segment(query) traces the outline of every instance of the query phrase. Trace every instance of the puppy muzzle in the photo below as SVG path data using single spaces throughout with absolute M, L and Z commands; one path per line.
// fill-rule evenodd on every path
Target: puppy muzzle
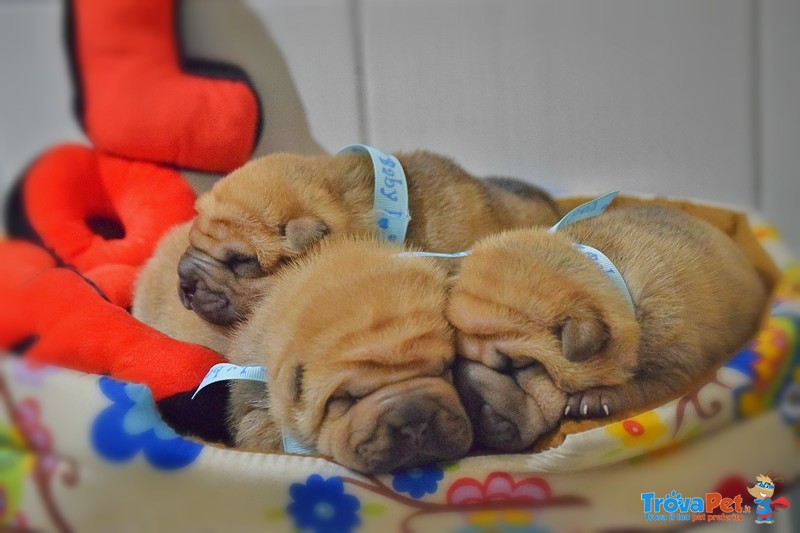
M 503 373 L 476 362 L 458 357 L 454 370 L 454 382 L 473 426 L 476 443 L 491 450 L 509 453 L 520 452 L 530 448 L 539 437 L 553 428 L 555 424 L 545 416 L 537 399 L 528 394 L 511 373 Z
M 180 259 L 178 266 L 179 283 L 178 288 L 178 294 L 184 307 L 193 311 L 205 320 L 211 323 L 224 326 L 229 325 L 237 321 L 243 313 L 237 309 L 223 279 L 233 276 L 224 264 L 190 246 Z
M 388 472 L 401 468 L 407 468 L 460 457 L 467 453 L 472 443 L 472 432 L 469 420 L 452 386 L 440 378 L 418 378 L 387 386 L 361 400 L 354 410 L 349 434 L 363 436 L 350 441 L 353 463 L 355 468 L 373 472 Z

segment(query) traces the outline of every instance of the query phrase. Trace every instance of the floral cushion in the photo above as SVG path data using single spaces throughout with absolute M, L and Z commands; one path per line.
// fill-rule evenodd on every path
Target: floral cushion
M 355 531 L 540 531 L 589 526 L 597 529 L 675 527 L 675 520 L 754 520 L 745 484 L 770 471 L 790 482 L 800 476 L 797 458 L 800 428 L 800 269 L 773 229 L 755 215 L 748 216 L 752 233 L 782 273 L 772 307 L 760 334 L 710 378 L 677 399 L 627 419 L 594 423 L 593 427 L 565 428 L 547 450 L 532 454 L 476 456 L 455 462 L 378 476 L 363 476 L 320 458 L 229 450 L 179 436 L 158 417 L 150 390 L 143 386 L 51 367 L 34 368 L 19 358 L 0 358 L 0 524 L 46 531 Z M 646 513 L 642 498 L 650 492 L 678 510 L 686 498 L 717 494 L 724 498 L 742 497 L 742 512 Z M 778 511 L 776 521 L 789 519 Z

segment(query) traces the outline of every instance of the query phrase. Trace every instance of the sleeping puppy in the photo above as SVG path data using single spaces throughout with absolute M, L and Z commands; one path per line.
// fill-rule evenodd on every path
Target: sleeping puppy
M 450 368 L 456 353 L 451 329 L 444 316 L 446 301 L 446 272 L 427 258 L 397 256 L 403 248 L 371 238 L 336 236 L 322 242 L 319 248 L 275 275 L 279 279 L 234 336 L 230 356 L 231 362 L 246 366 L 266 365 L 269 377 L 268 385 L 246 381 L 231 381 L 230 426 L 238 447 L 265 451 L 281 449 L 281 429 L 344 466 L 363 472 L 381 472 L 460 457 L 470 449 L 472 438 L 470 423 L 452 383 Z
M 710 225 L 674 209 L 647 205 L 617 209 L 551 233 L 543 229 L 510 231 L 480 242 L 464 261 L 449 302 L 447 316 L 455 328 L 460 359 L 454 372 L 456 385 L 472 420 L 477 441 L 492 449 L 510 452 L 528 449 L 540 435 L 554 428 L 564 415 L 575 418 L 607 416 L 661 402 L 682 393 L 690 383 L 735 352 L 755 333 L 767 299 L 766 289 L 746 256 L 725 234 Z M 573 247 L 573 243 L 588 244 L 605 254 L 622 274 L 633 300 L 634 309 L 598 265 Z
M 133 316 L 139 320 L 178 340 L 202 345 L 224 355 L 228 351 L 230 329 L 209 323 L 181 305 L 175 289 L 179 284 L 176 266 L 189 243 L 188 237 L 191 226 L 191 221 L 177 226 L 168 232 L 158 245 L 153 255 L 144 266 L 135 283 L 132 310 Z
M 270 286 L 272 276 L 288 261 L 301 255 L 312 245 L 328 235 L 337 233 L 376 234 L 376 222 L 373 207 L 374 186 L 373 163 L 367 154 L 307 157 L 289 154 L 274 154 L 252 161 L 221 180 L 196 202 L 198 214 L 189 234 L 189 244 L 177 267 L 180 280 L 177 286 L 182 304 L 212 324 L 229 325 L 244 319 L 258 297 Z M 429 152 L 419 151 L 397 155 L 407 175 L 411 216 L 406 238 L 407 243 L 429 251 L 452 252 L 468 249 L 477 238 L 509 228 L 553 224 L 557 219 L 557 209 L 548 195 L 535 187 L 510 179 L 477 180 L 449 159 Z

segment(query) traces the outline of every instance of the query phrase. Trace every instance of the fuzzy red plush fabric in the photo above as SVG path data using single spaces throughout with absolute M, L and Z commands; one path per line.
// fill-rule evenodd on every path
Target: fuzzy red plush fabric
M 76 273 L 57 268 L 45 271 L 15 290 L 18 309 L 24 312 L 27 335 L 37 334 L 40 338 L 25 354 L 32 362 L 52 364 L 89 373 L 110 375 L 116 379 L 149 385 L 156 400 L 195 388 L 213 365 L 224 360 L 215 352 L 199 346 L 176 341 L 140 322 L 124 310 L 106 301 Z
M 245 163 L 254 148 L 259 134 L 261 117 L 258 101 L 241 70 L 216 64 L 191 63 L 181 55 L 176 26 L 177 0 L 67 0 L 68 39 L 77 89 L 79 117 L 94 148 L 70 144 L 50 149 L 31 166 L 12 198 L 15 234 L 39 240 L 47 250 L 31 244 L 11 241 L 0 242 L 0 349 L 20 352 L 34 363 L 50 364 L 149 386 L 165 420 L 178 431 L 213 441 L 229 442 L 225 423 L 226 383 L 210 385 L 196 401 L 189 397 L 211 366 L 224 360 L 219 354 L 199 346 L 176 341 L 137 321 L 125 311 L 130 305 L 135 277 L 167 229 L 194 217 L 194 193 L 174 167 L 225 173 Z M 200 64 L 209 76 L 188 73 Z
M 82 273 L 84 277 L 89 279 L 102 293 L 110 302 L 124 309 L 130 309 L 132 305 L 134 283 L 139 272 L 140 268 L 122 264 L 110 264 L 99 266 Z
M 21 309 L 17 308 L 17 300 L 10 296 L 22 285 L 47 270 L 55 266 L 55 259 L 44 250 L 30 243 L 19 241 L 0 241 L 0 349 L 12 347 L 25 338 L 24 331 L 24 317 Z
M 57 259 L 41 247 L 28 242 L 16 240 L 0 241 L 0 289 L 18 286 L 47 270 L 58 266 Z M 83 273 L 83 277 L 95 285 L 110 302 L 125 309 L 130 308 L 132 301 L 132 290 L 139 268 L 120 264 L 111 264 L 98 266 Z
M 66 263 L 85 273 L 94 268 L 114 264 L 140 266 L 151 256 L 160 237 L 171 227 L 194 217 L 194 192 L 177 171 L 142 162 L 133 162 L 105 155 L 80 145 L 65 145 L 49 150 L 35 162 L 24 179 L 22 196 L 25 211 L 30 224 L 42 242 Z
M 76 272 L 61 268 L 52 268 L 44 251 L 40 253 L 17 243 L 0 243 L 0 317 L 0 350 L 8 350 L 27 338 L 24 356 L 33 363 L 50 364 L 83 372 L 108 375 L 119 380 L 148 385 L 166 420 L 177 429 L 215 441 L 225 441 L 227 437 L 224 421 L 225 389 L 191 402 L 190 396 L 211 367 L 224 360 L 218 353 L 203 347 L 174 340 L 138 321 L 123 309 L 106 300 Z M 15 257 L 13 261 L 4 261 L 11 256 Z
M 71 0 L 68 4 L 68 27 L 78 98 L 77 108 L 87 135 L 98 149 L 111 154 L 210 172 L 226 173 L 245 163 L 254 149 L 260 132 L 260 112 L 258 99 L 246 80 L 245 74 L 234 67 L 205 63 L 213 78 L 189 74 L 187 61 L 182 58 L 177 32 L 176 14 L 179 7 L 175 0 Z
M 18 286 L 44 271 L 56 266 L 56 262 L 52 255 L 48 253 L 43 249 L 33 244 L 27 242 L 14 240 L 0 240 L 0 290 L 10 287 Z

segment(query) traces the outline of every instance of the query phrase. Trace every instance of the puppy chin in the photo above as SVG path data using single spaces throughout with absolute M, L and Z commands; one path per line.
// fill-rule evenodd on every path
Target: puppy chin
M 467 416 L 452 385 L 442 379 L 426 377 L 408 380 L 386 386 L 361 399 L 344 416 L 327 424 L 329 428 L 323 428 L 320 438 L 320 451 L 347 467 L 361 472 L 382 473 L 458 458 L 466 454 L 472 445 L 472 430 Z
M 567 402 L 567 394 L 557 388 L 542 370 L 530 372 L 521 371 L 516 376 L 499 372 L 478 362 L 459 358 L 454 369 L 454 381 L 474 428 L 476 442 L 489 449 L 509 453 L 525 451 L 531 447 L 538 438 L 555 427 L 560 419 Z

